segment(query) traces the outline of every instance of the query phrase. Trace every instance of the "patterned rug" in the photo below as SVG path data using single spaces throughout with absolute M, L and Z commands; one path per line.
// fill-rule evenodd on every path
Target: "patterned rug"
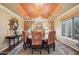
M 48 54 L 47 50 L 43 49 L 42 50 L 42 54 L 41 55 L 75 55 L 77 52 L 68 47 L 64 45 L 59 42 L 56 42 L 56 50 L 54 52 L 52 48 L 50 51 L 51 51 L 50 54 Z M 10 55 L 32 55 L 31 51 L 30 47 L 29 49 L 28 47 L 25 51 L 23 48 L 23 43 L 21 42 L 20 44 L 9 53 L 7 54 Z M 39 51 L 34 51 L 34 54 L 33 55 L 40 55 L 40 53 Z

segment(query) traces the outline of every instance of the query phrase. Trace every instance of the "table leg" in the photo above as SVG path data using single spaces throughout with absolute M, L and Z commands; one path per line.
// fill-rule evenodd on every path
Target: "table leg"
M 14 47 L 15 45 L 15 38 L 14 40 Z
M 19 37 L 17 39 L 19 44 Z
M 9 48 L 10 46 L 10 38 L 9 40 Z

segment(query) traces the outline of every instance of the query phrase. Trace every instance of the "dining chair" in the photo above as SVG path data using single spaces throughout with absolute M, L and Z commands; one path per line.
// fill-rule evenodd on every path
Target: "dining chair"
M 42 42 L 42 32 L 37 31 L 33 31 L 32 34 L 32 48 L 31 46 L 32 50 L 32 55 L 33 53 L 34 48 L 35 49 L 39 49 L 40 50 L 40 54 L 41 54 Z
M 28 43 L 27 41 L 29 33 L 27 32 L 29 31 L 22 31 L 22 36 L 23 46 L 24 50 L 26 50 Z
M 48 53 L 50 53 L 50 47 L 51 49 L 53 45 L 53 51 L 55 51 L 55 38 L 56 40 L 55 33 L 57 32 L 53 31 L 50 31 L 48 35 L 47 47 Z

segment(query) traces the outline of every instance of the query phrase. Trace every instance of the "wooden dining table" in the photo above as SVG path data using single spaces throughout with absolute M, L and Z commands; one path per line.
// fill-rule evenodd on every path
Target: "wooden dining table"
M 42 48 L 46 48 L 46 46 L 45 46 L 47 42 L 48 38 L 48 35 L 49 31 L 47 32 L 45 32 L 44 37 L 42 39 Z M 32 42 L 32 33 L 30 32 L 28 36 L 28 40 L 30 41 L 30 46 Z M 40 29 L 40 31 L 41 31 L 41 30 Z
M 43 38 L 41 39 L 44 40 L 46 41 L 48 38 L 48 32 L 45 32 L 45 34 Z M 32 35 L 30 31 L 28 38 L 32 39 Z M 37 30 L 40 31 L 42 30 Z

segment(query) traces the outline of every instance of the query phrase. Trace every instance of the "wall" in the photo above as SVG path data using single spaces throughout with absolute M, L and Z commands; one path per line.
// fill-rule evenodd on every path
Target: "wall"
M 76 5 L 76 6 L 64 13 L 57 18 L 55 19 L 54 23 L 54 27 L 56 31 L 57 37 L 56 38 L 60 41 L 74 49 L 78 51 L 79 51 L 79 47 L 78 47 L 75 45 L 79 42 L 78 41 L 71 38 L 60 35 L 62 34 L 61 30 L 62 32 L 62 20 L 68 20 L 72 17 L 77 16 L 79 16 L 79 5 Z
M 60 15 L 60 16 L 55 19 L 54 20 L 54 29 L 57 30 L 59 29 L 60 25 L 61 24 L 63 20 L 67 20 L 75 16 L 79 16 L 79 4 L 75 6 L 64 13 Z
M 12 17 L 16 17 L 18 19 L 19 23 L 23 29 L 23 19 L 12 12 L 8 10 L 8 9 L 1 5 L 0 6 L 0 52 L 3 48 L 4 49 L 8 47 L 8 41 L 9 40 L 5 39 L 6 34 L 7 36 L 7 32 L 9 29 L 9 25 L 8 27 L 9 19 Z

